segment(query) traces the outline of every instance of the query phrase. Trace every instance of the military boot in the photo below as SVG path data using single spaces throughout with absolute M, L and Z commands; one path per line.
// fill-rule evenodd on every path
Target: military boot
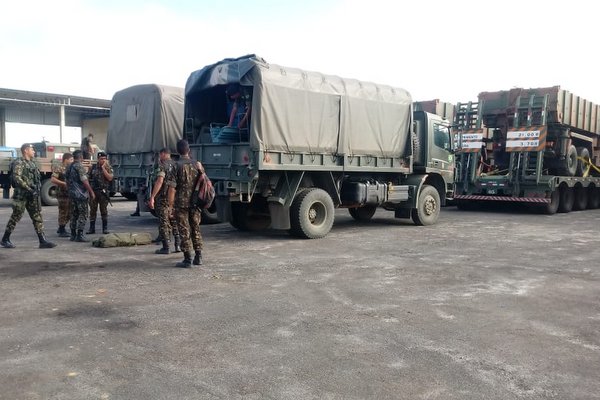
M 108 234 L 109 232 L 107 228 L 107 219 L 103 219 L 102 222 L 102 230 L 103 234 Z
M 95 234 L 95 221 L 90 221 L 90 225 L 89 230 L 85 233 L 88 234 Z
M 56 244 L 47 240 L 44 233 L 43 232 L 39 232 L 41 233 L 38 233 L 39 243 L 39 248 L 51 248 L 56 247 Z
M 89 241 L 84 235 L 83 230 L 78 230 L 77 233 L 76 237 L 74 241 L 77 242 L 89 242 Z
M 155 251 L 155 254 L 168 254 L 170 253 L 169 246 L 169 242 L 165 240 L 163 240 L 162 243 L 162 248 L 159 249 Z
M 57 232 L 59 237 L 68 237 L 70 236 L 69 233 L 66 232 L 65 225 L 60 225 L 58 230 Z
M 70 229 L 70 241 L 75 241 L 76 237 L 76 230 L 74 229 Z
M 4 235 L 0 243 L 1 246 L 7 248 L 15 248 L 15 245 L 11 243 L 10 238 L 11 232 L 5 231 Z
M 195 255 L 193 261 L 193 265 L 202 265 L 202 255 L 200 250 L 197 250 L 195 253 Z
M 174 237 L 174 251 L 172 252 L 176 253 L 181 252 L 180 246 L 181 242 L 181 238 L 180 238 L 179 234 L 175 234 Z
M 175 267 L 184 268 L 191 268 L 192 264 L 191 253 L 192 252 L 186 251 L 184 253 L 184 260 L 176 264 Z

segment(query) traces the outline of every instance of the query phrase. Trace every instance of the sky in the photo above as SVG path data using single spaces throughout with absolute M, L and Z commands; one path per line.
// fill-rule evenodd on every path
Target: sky
M 545 87 L 557 85 L 591 101 L 600 104 L 600 80 L 598 76 L 600 27 L 593 3 L 581 0 L 505 0 L 501 2 L 458 0 L 401 1 L 375 0 L 258 0 L 254 1 L 156 0 L 137 1 L 115 0 L 74 0 L 52 1 L 22 0 L 2 2 L 0 18 L 0 87 L 108 99 L 117 91 L 133 85 L 149 83 L 184 87 L 190 73 L 225 58 L 254 53 L 271 63 L 405 88 L 416 101 L 438 99 L 451 103 L 473 101 L 481 91 L 507 90 L 514 87 Z

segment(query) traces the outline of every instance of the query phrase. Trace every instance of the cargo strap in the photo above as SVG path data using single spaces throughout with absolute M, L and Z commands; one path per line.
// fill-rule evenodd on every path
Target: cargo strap
M 577 156 L 577 160 L 578 160 L 582 162 L 586 165 L 586 167 L 582 175 L 584 178 L 589 176 L 591 171 L 591 170 L 595 170 L 596 172 L 600 174 L 600 167 L 597 166 L 592 163 L 589 159 Z

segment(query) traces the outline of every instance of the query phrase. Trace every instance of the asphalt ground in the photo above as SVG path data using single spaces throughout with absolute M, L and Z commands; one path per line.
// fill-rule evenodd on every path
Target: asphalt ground
M 56 237 L 56 207 L 43 207 L 47 236 L 59 244 L 55 249 L 40 250 L 30 220 L 25 215 L 11 238 L 17 249 L 0 249 L 0 399 L 600 399 L 600 210 L 546 216 L 517 211 L 460 211 L 452 207 L 444 209 L 437 226 L 417 227 L 380 209 L 369 223 L 355 223 L 345 210 L 338 210 L 335 225 L 326 239 L 298 240 L 282 232 L 239 233 L 227 224 L 202 226 L 205 241 L 204 266 L 193 269 L 173 268 L 182 254 L 154 255 L 155 245 L 102 249 Z M 110 210 L 110 230 L 121 232 L 156 232 L 156 220 L 153 216 L 129 217 L 135 204 L 116 197 Z M 0 200 L 0 223 L 3 227 L 11 212 L 9 200 Z

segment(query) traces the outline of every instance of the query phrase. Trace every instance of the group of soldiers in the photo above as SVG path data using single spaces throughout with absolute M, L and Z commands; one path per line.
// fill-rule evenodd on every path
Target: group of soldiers
M 155 209 L 159 219 L 159 235 L 162 245 L 156 254 L 169 254 L 171 234 L 174 238 L 174 252 L 183 251 L 184 259 L 176 264 L 177 267 L 189 268 L 193 265 L 202 265 L 202 237 L 200 232 L 201 212 L 191 201 L 195 186 L 204 170 L 201 163 L 191 159 L 189 145 L 186 140 L 176 142 L 179 158 L 176 162 L 171 160 L 169 149 L 165 148 L 160 151 L 154 182 L 148 203 L 149 207 Z M 113 178 L 113 170 L 108 162 L 106 153 L 98 151 L 97 162 L 88 169 L 83 162 L 84 158 L 81 150 L 77 150 L 72 153 L 63 153 L 62 162 L 53 169 L 52 181 L 57 187 L 58 209 L 58 235 L 76 242 L 89 242 L 84 233 L 88 214 L 90 221 L 88 234 L 95 234 L 97 211 L 99 207 L 102 223 L 102 233 L 108 234 L 108 205 L 110 201 L 110 185 Z M 39 239 L 39 248 L 54 248 L 56 244 L 47 240 L 44 231 L 40 197 L 41 179 L 39 170 L 34 160 L 35 150 L 31 144 L 24 144 L 21 148 L 21 157 L 14 162 L 12 181 L 14 187 L 12 212 L 0 244 L 4 248 L 16 247 L 9 238 L 26 209 L 30 217 Z M 65 228 L 69 222 L 70 234 Z

